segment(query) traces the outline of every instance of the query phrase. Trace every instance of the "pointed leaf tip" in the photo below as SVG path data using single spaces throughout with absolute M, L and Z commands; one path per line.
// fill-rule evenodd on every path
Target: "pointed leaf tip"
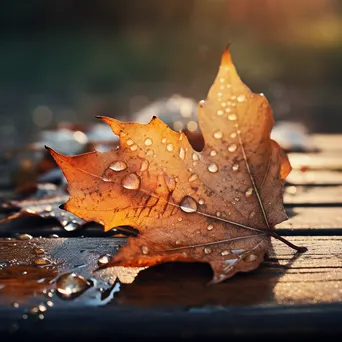
M 230 46 L 230 44 L 228 44 L 222 55 L 221 64 L 221 66 L 227 66 L 232 64 L 232 60 L 229 48 Z
M 103 116 L 96 116 L 96 118 L 101 120 L 111 127 L 112 131 L 117 135 L 119 135 L 121 130 L 121 126 L 119 121 L 115 119 L 109 117 Z

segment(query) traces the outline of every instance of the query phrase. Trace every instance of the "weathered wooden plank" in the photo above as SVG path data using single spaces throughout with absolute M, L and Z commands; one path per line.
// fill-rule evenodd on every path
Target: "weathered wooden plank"
M 240 305 L 278 305 L 282 303 L 290 303 L 301 304 L 322 302 L 326 303 L 342 302 L 342 237 L 290 237 L 289 240 L 297 244 L 308 246 L 308 252 L 296 256 L 293 251 L 278 241 L 273 241 L 274 249 L 270 256 L 259 269 L 253 272 L 238 275 L 221 284 L 207 287 L 207 284 L 211 277 L 211 269 L 205 264 L 192 264 L 170 263 L 147 269 L 140 273 L 133 284 L 121 285 L 120 291 L 114 295 L 115 303 L 122 306 L 149 307 L 173 306 L 182 307 L 195 307 L 207 305 L 221 305 L 225 306 Z M 0 303 L 4 305 L 14 301 L 20 302 L 26 308 L 34 303 L 41 301 L 44 289 L 54 288 L 53 278 L 66 271 L 74 271 L 87 278 L 96 279 L 96 285 L 76 299 L 73 305 L 103 305 L 105 301 L 98 298 L 102 296 L 99 288 L 110 290 L 118 274 L 122 277 L 131 278 L 133 270 L 111 268 L 94 273 L 99 256 L 106 253 L 113 254 L 125 240 L 121 239 L 95 238 L 72 238 L 68 239 L 35 239 L 19 242 L 15 246 L 1 240 L 0 261 L 3 266 L 0 278 L 0 284 L 4 285 L 0 290 Z M 51 266 L 39 267 L 33 264 L 37 257 L 34 252 L 38 248 L 44 249 L 46 258 L 52 262 Z M 53 295 L 52 300 L 56 307 L 63 307 L 71 303 Z M 23 288 L 23 274 L 27 265 L 30 283 L 26 280 Z M 12 290 L 16 287 L 16 292 Z M 16 262 L 11 261 L 15 258 Z
M 339 151 L 334 151 L 330 152 L 324 151 L 325 152 L 313 153 L 289 153 L 288 156 L 291 163 L 293 169 L 304 170 L 333 170 L 342 171 L 342 153 Z
M 341 229 L 342 233 L 342 207 L 295 207 L 291 208 L 287 208 L 286 212 L 289 218 L 288 220 L 281 223 L 276 226 L 277 229 L 307 229 L 308 236 L 310 234 L 310 230 L 318 230 Z
M 286 179 L 287 182 L 293 185 L 318 185 L 322 186 L 337 185 L 342 185 L 342 171 L 320 170 L 308 170 L 304 172 L 301 171 L 294 168 Z
M 303 186 L 296 186 L 292 194 L 288 188 L 284 195 L 284 203 L 287 205 L 302 205 L 314 205 L 319 206 L 320 204 L 325 205 L 342 205 L 342 186 L 333 186 L 321 187 L 309 186 L 311 187 Z
M 324 151 L 340 151 L 342 154 L 342 134 L 313 134 L 311 137 L 313 143 L 319 150 Z

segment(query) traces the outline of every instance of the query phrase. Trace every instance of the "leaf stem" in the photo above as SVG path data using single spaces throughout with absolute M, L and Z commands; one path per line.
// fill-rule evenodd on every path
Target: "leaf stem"
M 263 229 L 267 234 L 276 239 L 283 242 L 285 244 L 291 248 L 295 250 L 299 253 L 303 253 L 307 251 L 308 250 L 307 247 L 303 246 L 297 246 L 292 243 L 281 236 L 274 231 L 270 229 Z

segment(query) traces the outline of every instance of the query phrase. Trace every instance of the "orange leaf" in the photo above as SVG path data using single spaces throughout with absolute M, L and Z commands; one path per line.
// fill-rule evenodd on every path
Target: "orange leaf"
M 283 180 L 291 170 L 287 157 L 270 137 L 273 121 L 270 105 L 264 95 L 253 93 L 239 78 L 228 50 L 224 52 L 218 74 L 210 90 L 206 101 L 200 101 L 198 111 L 199 123 L 205 142 L 204 149 L 199 153 L 193 149 L 184 133 L 173 131 L 157 118 L 153 118 L 149 124 L 126 123 L 107 117 L 101 117 L 120 138 L 120 148 L 106 152 L 93 152 L 75 156 L 65 156 L 51 150 L 52 155 L 61 168 L 69 183 L 70 198 L 63 208 L 82 218 L 99 222 L 108 230 L 115 226 L 131 225 L 140 231 L 139 237 L 129 238 L 127 245 L 121 248 L 111 261 L 109 265 L 130 266 L 149 266 L 168 261 L 208 262 L 215 273 L 212 282 L 220 282 L 240 271 L 248 271 L 257 268 L 270 246 L 270 235 L 286 241 L 277 235 L 272 228 L 286 219 L 283 204 Z

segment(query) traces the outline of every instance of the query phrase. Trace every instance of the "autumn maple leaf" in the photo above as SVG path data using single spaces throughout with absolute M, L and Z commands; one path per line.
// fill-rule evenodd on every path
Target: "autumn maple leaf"
M 240 79 L 232 62 L 230 54 L 227 48 L 223 55 L 220 68 L 206 100 L 199 103 L 198 112 L 199 123 L 205 142 L 204 149 L 200 153 L 193 149 L 184 133 L 173 131 L 155 116 L 148 124 L 127 123 L 106 117 L 101 117 L 121 139 L 119 149 L 103 152 L 93 152 L 75 156 L 65 156 L 49 150 L 67 178 L 70 198 L 64 206 L 65 209 L 86 220 L 99 222 L 108 230 L 115 226 L 129 225 L 139 230 L 139 236 L 130 238 L 112 259 L 108 266 L 150 266 L 167 261 L 206 262 L 210 264 L 214 273 L 212 283 L 220 282 L 240 271 L 249 271 L 258 267 L 270 246 L 270 236 L 278 238 L 300 251 L 305 249 L 293 245 L 277 235 L 273 229 L 275 225 L 287 219 L 283 205 L 283 180 L 291 170 L 289 161 L 276 142 L 270 139 L 273 120 L 271 108 L 264 95 L 253 93 Z

